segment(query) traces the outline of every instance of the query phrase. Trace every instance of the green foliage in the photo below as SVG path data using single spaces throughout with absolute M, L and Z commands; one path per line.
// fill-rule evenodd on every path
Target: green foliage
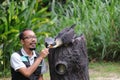
M 52 5 L 52 15 L 51 15 L 54 22 L 55 20 L 55 27 L 60 30 L 67 26 L 69 26 L 74 23 L 78 24 L 77 25 L 76 29 L 76 33 L 79 34 L 84 33 L 86 37 L 87 43 L 88 52 L 90 60 L 94 59 L 99 60 L 112 60 L 110 61 L 118 60 L 120 59 L 119 55 L 120 49 L 119 50 L 120 42 L 120 38 L 118 37 L 120 34 L 119 20 L 120 14 L 119 16 L 120 8 L 120 3 L 119 1 L 111 0 L 91 0 L 93 1 L 85 0 L 67 0 L 67 3 L 64 5 L 59 4 L 61 3 L 56 3 L 55 0 L 53 0 Z
M 41 9 L 39 8 L 40 4 L 40 3 L 35 0 L 22 0 L 18 1 L 10 0 L 12 1 L 6 0 L 8 1 L 4 1 L 1 5 L 0 3 L 0 25 L 1 23 L 0 28 L 0 59 L 0 77 L 3 76 L 7 75 L 6 76 L 10 74 L 9 67 L 10 69 L 10 63 L 9 65 L 10 60 L 10 56 L 12 53 L 12 52 L 16 51 L 21 47 L 20 42 L 18 38 L 19 32 L 25 28 L 32 28 L 36 33 L 38 37 L 39 43 L 41 43 L 44 35 L 45 36 L 50 35 L 50 33 L 46 32 L 45 28 L 51 25 L 49 18 L 50 14 L 51 13 L 47 12 L 47 6 Z M 39 47 L 38 49 L 40 49 Z M 41 35 L 38 35 L 39 34 Z
M 50 0 L 2 0 L 0 3 L 0 54 L 0 77 L 3 76 L 11 74 L 9 73 L 11 72 L 8 73 L 10 66 L 9 62 L 10 56 L 13 52 L 18 50 L 21 46 L 18 38 L 19 32 L 25 28 L 31 28 L 35 31 L 38 38 L 37 50 L 39 50 L 44 47 L 44 38 L 49 36 L 53 37 L 58 34 L 58 32 L 62 30 L 63 28 L 68 27 L 75 23 L 77 26 L 75 27 L 75 31 L 79 36 L 81 33 L 85 34 L 86 39 L 87 43 L 87 47 L 90 61 L 91 60 L 93 59 L 98 60 L 109 60 L 113 61 L 116 60 L 120 61 L 120 36 L 119 38 L 120 32 L 120 26 L 119 28 L 120 22 L 120 14 L 119 16 L 120 10 L 120 2 L 115 0 L 66 0 L 62 1 L 56 0 L 48 1 Z

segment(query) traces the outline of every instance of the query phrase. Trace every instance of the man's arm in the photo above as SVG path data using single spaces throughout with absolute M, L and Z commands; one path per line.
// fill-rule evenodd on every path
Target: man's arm
M 41 51 L 40 55 L 35 61 L 33 64 L 32 66 L 31 64 L 31 66 L 27 68 L 28 67 L 23 67 L 17 70 L 25 76 L 28 77 L 36 70 L 43 58 L 45 58 L 48 54 L 48 49 L 46 47 L 45 49 Z

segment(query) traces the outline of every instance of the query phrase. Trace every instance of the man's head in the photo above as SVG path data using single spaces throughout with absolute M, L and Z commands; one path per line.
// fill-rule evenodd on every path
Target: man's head
M 35 50 L 36 48 L 37 39 L 35 33 L 30 29 L 24 29 L 19 35 L 19 37 L 24 49 L 26 49 Z

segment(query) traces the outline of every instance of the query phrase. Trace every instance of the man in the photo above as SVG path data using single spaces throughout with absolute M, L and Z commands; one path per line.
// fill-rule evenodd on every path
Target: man
M 37 40 L 35 33 L 30 29 L 26 29 L 22 31 L 19 35 L 20 40 L 22 45 L 23 46 L 21 50 L 17 52 L 14 52 L 11 56 L 10 62 L 11 66 L 11 68 L 12 80 L 43 80 L 43 69 L 45 69 L 44 63 L 45 64 L 43 59 L 47 56 L 49 52 L 47 48 L 46 48 L 42 50 L 41 51 L 39 55 L 35 52 Z

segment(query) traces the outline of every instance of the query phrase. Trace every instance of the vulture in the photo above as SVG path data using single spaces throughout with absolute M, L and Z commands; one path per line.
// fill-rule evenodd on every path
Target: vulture
M 74 28 L 76 25 L 77 24 L 73 24 L 71 27 L 63 29 L 59 34 L 58 32 L 58 34 L 54 39 L 50 37 L 46 38 L 45 39 L 45 46 L 48 48 L 56 48 L 62 45 L 66 45 L 72 43 L 74 36 L 75 38 L 74 32 Z

